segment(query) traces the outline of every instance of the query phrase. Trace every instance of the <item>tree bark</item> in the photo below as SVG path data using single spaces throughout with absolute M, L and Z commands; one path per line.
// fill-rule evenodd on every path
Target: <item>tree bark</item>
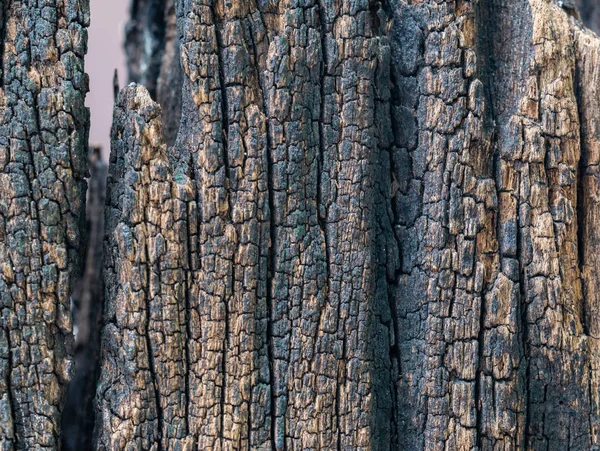
M 537 0 L 302 1 L 134 0 L 128 45 L 130 79 L 149 85 L 130 84 L 118 96 L 111 135 L 112 151 L 107 184 L 103 273 L 105 300 L 101 333 L 101 368 L 96 394 L 95 448 L 102 450 L 306 450 L 525 450 L 587 451 L 600 449 L 600 199 L 600 37 L 582 26 L 571 1 Z M 17 2 L 2 10 L 3 62 L 0 143 L 0 264 L 2 319 L 0 345 L 0 444 L 3 449 L 59 448 L 62 399 L 69 376 L 70 322 L 66 301 L 80 264 L 87 116 L 82 102 L 86 87 L 82 66 L 87 18 L 80 3 L 57 4 L 56 8 L 27 7 Z M 582 0 L 582 18 L 594 28 L 594 2 Z
M 600 107 L 597 100 L 599 39 L 581 26 L 567 8 L 543 0 L 345 2 L 214 2 L 197 0 L 176 3 L 184 78 L 181 122 L 175 144 L 165 152 L 161 139 L 159 110 L 142 87 L 131 86 L 121 93 L 113 130 L 114 158 L 111 169 L 107 278 L 116 289 L 108 292 L 102 379 L 99 391 L 101 449 L 124 449 L 132 442 L 149 449 L 219 449 L 592 450 L 600 446 L 597 272 L 598 183 L 596 153 Z
M 72 327 L 69 300 L 72 289 L 79 276 L 85 240 L 85 203 L 89 114 L 83 103 L 89 84 L 82 65 L 86 51 L 89 16 L 87 2 L 66 0 L 60 1 L 26 2 L 6 0 L 1 3 L 0 84 L 0 399 L 0 447 L 4 450 L 59 449 L 61 437 L 60 419 L 67 387 L 72 371 Z

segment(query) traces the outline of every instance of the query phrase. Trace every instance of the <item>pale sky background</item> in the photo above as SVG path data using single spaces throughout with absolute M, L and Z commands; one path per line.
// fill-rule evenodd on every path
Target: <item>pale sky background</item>
M 102 144 L 104 161 L 108 161 L 110 142 L 110 129 L 112 120 L 113 98 L 113 75 L 116 67 L 119 72 L 120 86 L 124 87 L 127 79 L 125 65 L 125 57 L 123 48 L 124 32 L 124 27 L 128 14 L 130 0 L 91 0 L 91 24 L 89 29 L 88 46 L 88 53 L 86 57 L 86 70 L 90 78 L 90 90 L 86 98 L 86 104 L 91 110 L 90 144 Z

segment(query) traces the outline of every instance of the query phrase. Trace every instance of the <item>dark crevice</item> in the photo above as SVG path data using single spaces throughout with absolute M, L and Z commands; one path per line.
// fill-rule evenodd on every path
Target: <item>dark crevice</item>
M 62 417 L 63 441 L 63 450 L 75 451 L 92 447 L 92 438 L 96 415 L 94 404 L 97 380 L 100 374 L 100 330 L 103 305 L 104 282 L 102 276 L 104 257 L 103 247 L 104 227 L 104 212 L 107 166 L 101 161 L 99 148 L 91 148 L 89 161 L 90 175 L 88 186 L 87 217 L 87 242 L 83 249 L 87 249 L 85 260 L 83 275 L 77 284 L 72 296 L 72 307 L 73 321 L 78 329 L 74 352 L 75 374 L 69 385 L 66 402 Z
M 340 374 L 341 370 L 345 372 L 345 368 L 338 364 L 338 371 L 336 385 L 335 410 L 337 433 L 337 451 L 343 451 L 342 441 L 341 414 L 340 406 L 341 400 L 341 388 L 342 384 L 340 383 L 346 376 L 346 374 Z M 341 361 L 346 363 L 347 359 L 347 343 L 345 339 L 343 339 L 342 342 L 343 347 L 342 352 L 342 357 Z M 341 301 L 338 301 L 338 326 L 336 330 L 339 332 L 339 321 L 340 315 Z
M 7 353 L 6 384 L 6 392 L 11 416 L 13 423 L 13 445 L 15 445 L 18 438 L 16 425 L 21 423 L 17 417 L 16 407 L 13 396 L 12 381 L 12 372 L 13 368 L 12 353 L 12 346 L 10 336 L 10 331 L 7 327 L 4 330 L 6 336 L 7 346 Z
M 475 380 L 475 395 L 475 406 L 477 414 L 476 421 L 476 425 L 477 443 L 478 449 L 484 449 L 483 445 L 482 424 L 483 426 L 482 401 L 482 379 L 484 375 L 485 369 L 483 364 L 484 360 L 485 323 L 486 308 L 485 297 L 482 293 L 480 300 L 480 306 L 479 329 L 477 338 L 478 348 L 478 359 L 477 370 Z
M 587 285 L 584 279 L 585 275 L 586 255 L 587 216 L 588 208 L 583 201 L 585 197 L 585 180 L 587 169 L 589 163 L 588 159 L 587 148 L 584 138 L 584 131 L 581 126 L 584 120 L 582 113 L 582 108 L 581 77 L 579 65 L 576 65 L 574 76 L 574 86 L 575 96 L 577 100 L 579 124 L 580 124 L 580 157 L 578 162 L 577 179 L 577 194 L 576 206 L 577 228 L 577 259 L 582 288 L 581 323 L 585 335 L 589 335 L 588 300 Z
M 521 205 L 520 192 L 517 195 L 518 200 L 517 205 L 516 219 L 517 227 L 517 244 L 516 251 L 518 263 L 519 279 L 519 300 L 518 305 L 520 310 L 518 316 L 522 329 L 521 339 L 525 362 L 525 385 L 523 388 L 525 392 L 525 416 L 524 443 L 527 447 L 530 428 L 531 415 L 529 411 L 531 400 L 531 391 L 529 387 L 531 364 L 530 365 L 529 327 L 527 317 L 527 294 L 525 285 L 526 281 L 526 268 L 524 267 L 522 253 L 522 241 L 524 240 L 521 222 Z
M 401 353 L 399 343 L 399 337 L 398 314 L 392 285 L 388 282 L 388 300 L 392 317 L 392 325 L 394 337 L 394 342 L 390 344 L 389 351 L 389 357 L 391 365 L 390 391 L 392 396 L 391 421 L 392 432 L 391 433 L 391 451 L 397 451 L 399 442 L 398 439 L 399 432 L 398 427 L 399 420 L 398 405 L 397 381 L 400 376 L 400 371 Z
M 158 426 L 157 435 L 157 443 L 158 451 L 162 451 L 163 447 L 162 443 L 163 439 L 164 424 L 163 419 L 164 418 L 161 404 L 160 383 L 157 374 L 154 352 L 150 335 L 150 326 L 152 318 L 150 294 L 149 288 L 144 288 L 146 322 L 144 334 L 147 349 L 148 361 L 148 368 L 153 386 L 154 399 L 156 408 Z M 146 273 L 146 280 L 152 280 L 151 276 L 152 268 L 148 265 L 151 261 L 148 247 L 144 245 L 145 259 L 146 263 L 144 265 Z M 147 216 L 144 221 L 148 222 Z
M 225 411 L 227 382 L 227 363 L 230 332 L 230 315 L 227 294 L 224 300 L 223 298 L 224 314 L 224 329 L 223 352 L 221 372 L 222 376 L 222 381 L 220 397 L 221 414 L 220 431 L 221 449 L 225 449 L 223 444 L 224 434 Z M 234 289 L 235 275 L 235 265 L 233 261 L 231 263 L 231 270 L 232 290 Z
M 160 385 L 157 377 L 156 370 L 149 329 L 150 315 L 150 306 L 146 305 L 146 320 L 147 322 L 145 334 L 145 338 L 149 362 L 149 370 L 151 375 L 156 408 L 158 427 L 158 431 L 156 431 L 158 437 L 157 441 L 158 451 L 162 450 L 163 431 L 164 427 L 163 422 L 163 414 L 161 404 Z
M 372 254 L 379 268 L 374 271 L 378 286 L 385 286 L 384 290 L 375 289 L 376 309 L 381 312 L 381 324 L 389 331 L 388 352 L 381 354 L 376 360 L 374 370 L 375 396 L 381 399 L 376 415 L 385 414 L 377 418 L 374 430 L 376 431 L 375 448 L 389 446 L 390 451 L 396 451 L 398 446 L 398 409 L 396 388 L 399 375 L 397 371 L 400 356 L 398 314 L 393 289 L 397 287 L 396 271 L 400 247 L 394 232 L 395 219 L 390 194 L 392 190 L 392 151 L 396 138 L 391 116 L 393 97 L 392 85 L 394 80 L 392 64 L 387 64 L 383 58 L 379 59 L 384 52 L 383 47 L 389 45 L 387 34 L 392 23 L 392 16 L 386 1 L 370 3 L 371 13 L 374 17 L 372 26 L 373 36 L 379 44 L 378 56 L 375 57 L 373 71 L 373 108 L 375 117 L 382 117 L 388 124 L 374 124 L 374 132 L 378 137 L 375 157 L 370 158 L 369 178 L 374 181 L 371 203 L 375 206 L 371 224 L 375 232 Z M 377 346 L 373 340 L 372 352 L 377 355 Z
M 266 135 L 267 188 L 268 192 L 268 208 L 269 234 L 267 246 L 267 269 L 266 292 L 267 321 L 266 332 L 266 350 L 269 369 L 269 375 L 270 397 L 269 401 L 270 419 L 271 425 L 270 429 L 271 445 L 272 449 L 276 449 L 277 437 L 276 424 L 277 418 L 276 413 L 276 398 L 274 393 L 275 387 L 274 364 L 273 307 L 273 279 L 275 270 L 276 246 L 276 226 L 274 216 L 275 209 L 274 202 L 273 177 L 274 177 L 273 160 L 271 153 L 272 146 L 271 137 L 270 123 L 267 105 L 268 103 L 261 74 L 257 71 L 256 75 L 262 103 L 261 107 L 265 123 Z M 251 41 L 255 67 L 259 68 L 258 54 L 255 39 L 254 27 L 251 27 Z M 258 8 L 259 13 L 262 20 L 262 11 Z
M 191 240 L 195 238 L 190 232 L 189 204 L 185 203 L 188 210 L 187 219 L 188 235 L 187 233 L 186 259 L 186 267 L 184 271 L 185 281 L 184 307 L 185 329 L 183 335 L 184 340 L 185 366 L 185 372 L 184 387 L 186 399 L 184 409 L 186 421 L 185 422 L 186 431 L 185 432 L 186 436 L 190 436 L 190 419 L 189 415 L 190 397 L 190 383 L 191 361 L 189 347 L 189 342 L 191 337 L 190 328 L 190 291 L 192 288 L 193 279 L 192 270 L 193 270 L 192 261 Z
M 221 94 L 221 110 L 222 132 L 221 141 L 222 145 L 223 161 L 226 183 L 225 187 L 228 205 L 229 220 L 231 221 L 232 208 L 230 187 L 231 183 L 230 165 L 228 151 L 229 122 L 227 88 L 224 71 L 223 50 L 223 45 L 221 37 L 221 24 L 218 19 L 214 4 L 211 4 L 211 19 L 215 29 L 215 36 L 217 51 L 219 83 Z M 229 324 L 230 320 L 229 301 L 233 293 L 235 282 L 235 251 L 232 247 L 230 264 L 231 270 L 231 292 L 226 292 L 222 300 L 224 309 L 224 327 L 223 350 L 221 372 L 222 380 L 220 398 L 220 412 L 221 418 L 219 424 L 220 430 L 219 437 L 221 441 L 221 447 L 223 447 L 227 380 L 227 364 L 230 335 L 230 328 Z M 232 243 L 227 243 L 228 247 Z
M 274 217 L 275 208 L 274 203 L 273 176 L 273 163 L 270 151 L 271 147 L 269 142 L 267 154 L 268 191 L 269 215 L 270 227 L 267 257 L 267 289 L 266 293 L 267 301 L 267 312 L 268 316 L 267 327 L 267 344 L 268 358 L 270 367 L 271 405 L 271 431 L 272 445 L 274 450 L 277 442 L 276 431 L 276 398 L 274 392 L 275 388 L 274 365 L 273 357 L 274 353 L 273 320 L 273 281 L 275 270 L 276 242 L 276 227 Z
M 269 239 L 267 255 L 267 288 L 266 292 L 268 321 L 267 322 L 267 351 L 270 368 L 269 367 L 271 394 L 270 404 L 271 412 L 271 437 L 273 449 L 277 449 L 276 422 L 277 418 L 276 405 L 275 386 L 274 363 L 273 359 L 274 353 L 273 318 L 273 282 L 275 271 L 277 232 L 276 234 L 274 195 L 273 183 L 274 179 L 273 160 L 271 153 L 272 146 L 270 140 L 269 126 L 267 125 L 267 182 L 268 190 L 269 220 Z M 264 112 L 266 110 L 266 102 L 263 91 Z M 265 118 L 266 124 L 269 123 L 269 119 Z
M 390 345 L 389 356 L 392 366 L 392 370 L 391 391 L 393 399 L 392 404 L 392 451 L 397 451 L 399 444 L 399 434 L 401 433 L 399 428 L 400 416 L 398 401 L 398 380 L 401 375 L 401 351 L 399 343 L 400 335 L 398 320 L 399 313 L 394 290 L 398 287 L 402 264 L 402 248 L 401 243 L 396 233 L 395 228 L 399 221 L 400 213 L 395 198 L 397 194 L 394 190 L 396 167 L 392 154 L 393 149 L 390 149 L 389 159 L 390 161 L 389 172 L 391 185 L 390 190 L 391 196 L 389 200 L 391 215 L 390 221 L 391 225 L 391 235 L 397 247 L 397 265 L 392 279 L 388 279 L 388 302 L 392 317 L 392 324 L 394 335 L 394 343 Z M 390 71 L 391 95 L 390 106 L 400 97 L 398 92 L 398 82 L 395 72 L 391 66 Z M 398 141 L 397 133 L 397 127 L 402 125 L 397 124 L 393 114 L 390 118 L 394 144 Z
M 328 214 L 323 193 L 322 180 L 326 152 L 324 122 L 325 124 L 325 80 L 327 76 L 327 53 L 325 45 L 326 27 L 323 10 L 319 9 L 319 18 L 321 29 L 321 40 L 322 66 L 320 76 L 319 134 L 319 146 L 317 184 L 317 219 L 324 241 L 326 265 L 326 275 L 328 286 L 329 287 L 330 265 L 331 259 L 327 231 L 327 218 Z M 329 297 L 329 288 L 327 289 L 326 297 Z
M 323 2 L 319 2 L 319 17 L 322 59 L 322 66 L 320 78 L 320 107 L 319 130 L 319 172 L 317 176 L 317 192 L 318 206 L 317 216 L 319 225 L 323 235 L 325 246 L 325 253 L 327 273 L 327 290 L 326 294 L 328 301 L 331 294 L 330 288 L 331 280 L 331 263 L 330 246 L 327 231 L 328 208 L 323 193 L 323 180 L 326 152 L 327 152 L 325 130 L 324 126 L 325 122 L 325 83 L 328 76 L 328 67 L 326 43 L 327 31 L 327 24 L 325 16 L 326 7 Z M 339 368 L 336 380 L 335 405 L 335 424 L 337 439 L 336 450 L 341 451 L 342 447 L 342 436 L 340 420 L 340 412 L 341 392 Z M 340 328 L 339 322 L 340 318 L 341 300 L 338 300 L 337 326 L 335 330 L 339 332 Z M 346 341 L 344 338 L 343 342 L 342 361 L 346 360 Z

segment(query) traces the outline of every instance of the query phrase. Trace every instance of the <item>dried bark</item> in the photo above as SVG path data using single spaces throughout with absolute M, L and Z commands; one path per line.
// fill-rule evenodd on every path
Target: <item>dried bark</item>
M 120 92 L 115 109 L 106 203 L 104 280 L 106 300 L 101 333 L 101 369 L 96 396 L 96 449 L 161 449 L 554 450 L 600 450 L 600 310 L 599 287 L 600 37 L 581 26 L 571 5 L 547 0 L 383 1 L 139 1 L 134 2 L 129 48 L 131 78 L 149 85 L 130 85 Z M 0 153 L 0 259 L 2 326 L 0 337 L 0 440 L 2 449 L 59 448 L 61 405 L 69 376 L 70 330 L 67 297 L 81 261 L 87 115 L 82 103 L 86 88 L 82 66 L 87 18 L 79 2 L 42 9 L 16 3 L 2 10 L 3 57 Z
M 557 5 L 533 1 L 528 4 L 503 0 L 482 4 L 474 12 L 465 7 L 455 21 L 448 21 L 448 5 L 436 7 L 443 29 L 424 34 L 426 67 L 415 71 L 419 92 L 432 90 L 433 100 L 418 98 L 416 109 L 417 134 L 413 134 L 412 175 L 422 191 L 415 195 L 417 207 L 414 222 L 400 235 L 401 251 L 411 265 L 402 269 L 398 293 L 400 343 L 406 335 L 408 344 L 400 346 L 400 412 L 411 412 L 404 419 L 413 431 L 399 443 L 417 449 L 467 448 L 496 449 L 591 449 L 599 443 L 593 419 L 597 413 L 589 353 L 597 352 L 585 326 L 586 308 L 580 285 L 586 282 L 578 263 L 578 166 L 580 159 L 580 128 L 576 90 L 577 25 Z M 450 106 L 437 99 L 449 93 L 457 93 Z M 409 10 L 418 18 L 423 4 Z M 462 77 L 450 75 L 458 63 Z M 592 40 L 585 51 L 591 51 L 599 42 Z M 486 26 L 487 36 L 477 32 Z
M 86 50 L 89 10 L 86 2 L 68 0 L 37 2 L 4 1 L 1 5 L 0 145 L 0 446 L 3 450 L 58 449 L 60 445 L 60 419 L 68 382 L 72 371 L 72 326 L 68 298 L 79 276 L 85 240 L 85 201 L 87 166 L 86 156 L 89 115 L 83 103 L 89 85 L 82 64 Z
M 98 431 L 98 449 L 108 449 L 133 447 L 137 449 L 179 449 L 177 443 L 186 426 L 185 405 L 185 309 L 181 302 L 185 297 L 185 243 L 187 224 L 183 219 L 187 213 L 184 188 L 177 192 L 178 185 L 170 180 L 172 176 L 161 140 L 160 109 L 151 100 L 146 89 L 132 85 L 119 94 L 112 133 L 113 144 L 108 182 L 106 224 L 105 270 L 106 298 L 102 336 L 102 374 L 99 382 L 97 403 L 102 416 L 97 419 L 101 425 Z
M 107 279 L 121 281 L 108 297 L 100 405 L 100 449 L 124 449 L 131 444 L 156 449 L 221 449 L 592 450 L 600 446 L 597 321 L 597 215 L 598 68 L 599 37 L 581 27 L 572 9 L 544 0 L 333 2 L 216 2 L 193 0 L 176 3 L 184 78 L 181 122 L 175 144 L 165 152 L 159 108 L 141 87 L 131 86 L 121 93 L 113 131 L 114 159 L 109 233 Z M 159 300 L 168 288 L 168 301 Z
M 372 181 L 385 163 L 376 152 L 381 128 L 372 124 L 375 114 L 385 117 L 385 98 L 389 96 L 389 79 L 386 75 L 386 42 L 372 31 L 370 10 L 346 17 L 359 45 L 331 57 L 328 67 L 323 64 L 322 39 L 333 40 L 347 31 L 334 28 L 335 5 L 326 5 L 327 16 L 312 4 L 282 17 L 270 30 L 266 25 L 275 12 L 286 13 L 288 5 L 268 6 L 262 12 L 251 5 L 236 4 L 226 11 L 196 2 L 182 16 L 182 59 L 185 74 L 182 125 L 174 148 L 169 152 L 172 180 L 190 187 L 183 216 L 176 216 L 184 225 L 183 252 L 187 295 L 176 299 L 180 308 L 187 312 L 185 327 L 150 316 L 140 322 L 132 312 L 156 310 L 151 279 L 167 280 L 153 250 L 146 231 L 128 240 L 119 237 L 138 223 L 129 219 L 129 207 L 114 204 L 127 198 L 109 194 L 108 231 L 115 244 L 108 244 L 107 280 L 137 280 L 137 262 L 151 267 L 150 275 L 124 294 L 108 292 L 104 346 L 105 354 L 99 396 L 101 418 L 99 448 L 112 448 L 140 442 L 142 447 L 164 448 L 187 441 L 203 449 L 239 448 L 278 449 L 289 447 L 369 446 L 373 440 L 385 443 L 391 428 L 389 345 L 375 346 L 390 337 L 391 318 L 382 326 L 377 316 L 388 310 L 384 266 L 376 260 L 383 244 L 377 216 L 389 215 L 383 196 L 386 187 Z M 128 191 L 140 208 L 148 197 L 144 190 L 170 192 L 148 180 L 151 188 L 129 184 L 138 178 L 125 174 L 128 160 L 144 153 L 144 141 L 153 142 L 161 134 L 147 97 L 134 87 L 121 94 L 113 135 L 115 150 L 127 156 L 115 158 L 108 189 L 117 193 Z M 186 335 L 185 349 L 176 373 L 184 385 L 162 375 L 163 345 L 179 332 Z M 119 383 L 132 388 L 141 410 L 133 412 L 120 395 Z M 164 223 L 157 216 L 139 220 L 141 228 Z M 281 31 L 300 20 L 307 23 L 288 37 Z M 172 410 L 179 402 L 185 406 L 185 421 Z M 131 329 L 130 322 L 140 327 L 128 342 L 124 338 Z M 343 110 L 346 103 L 357 102 L 357 109 Z M 179 343 L 168 355 L 182 355 Z M 360 415 L 360 408 L 372 409 L 374 415 Z M 125 250 L 119 242 L 131 242 L 132 250 Z M 124 115 L 123 106 L 139 108 Z M 321 111 L 326 96 L 331 109 Z M 125 349 L 135 352 L 129 357 L 118 351 Z M 392 246 L 391 226 L 387 226 L 388 240 Z M 362 199 L 356 201 L 354 193 L 362 191 Z M 299 105 L 290 109 L 294 95 Z

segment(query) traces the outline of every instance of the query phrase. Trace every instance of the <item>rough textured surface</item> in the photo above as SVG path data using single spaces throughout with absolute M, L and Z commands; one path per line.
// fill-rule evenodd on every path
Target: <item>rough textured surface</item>
M 145 88 L 132 85 L 119 94 L 112 133 L 112 147 L 107 194 L 105 268 L 106 301 L 102 334 L 102 372 L 98 387 L 99 425 L 97 449 L 133 448 L 146 450 L 161 449 L 176 449 L 187 432 L 185 377 L 186 370 L 185 323 L 186 311 L 182 302 L 185 298 L 186 221 L 185 187 L 171 181 L 172 176 L 161 140 L 160 108 L 152 102 Z
M 97 392 L 99 449 L 330 450 L 594 450 L 600 447 L 598 236 L 599 37 L 581 27 L 571 6 L 548 0 L 437 1 L 295 0 L 237 2 L 202 0 L 174 2 L 183 72 L 182 113 L 174 145 L 163 133 L 161 111 L 145 89 L 133 84 L 121 92 L 115 114 L 107 216 L 107 305 L 103 335 L 102 379 Z M 161 71 L 175 66 L 163 58 Z
M 477 398 L 486 394 L 489 371 L 501 371 L 492 355 L 480 349 L 481 341 L 501 342 L 507 352 L 506 359 L 520 360 L 519 347 L 513 347 L 513 336 L 502 324 L 510 319 L 509 308 L 484 319 L 482 311 L 494 295 L 492 288 L 486 297 L 485 286 L 498 264 L 494 223 L 498 200 L 493 177 L 491 131 L 486 119 L 488 113 L 478 60 L 476 11 L 473 3 L 465 2 L 459 7 L 450 2 L 425 1 L 414 5 L 395 4 L 395 20 L 399 25 L 393 40 L 393 60 L 399 62 L 392 67 L 395 83 L 392 114 L 394 119 L 393 175 L 397 188 L 393 197 L 395 233 L 403 260 L 390 291 L 396 314 L 398 346 L 393 358 L 398 369 L 398 448 L 420 450 L 473 449 L 482 444 L 478 435 L 492 425 L 479 419 L 487 412 L 478 412 Z M 503 301 L 508 302 L 511 290 L 504 288 Z M 480 329 L 484 325 L 490 328 L 489 336 Z M 507 449 L 514 449 L 514 443 L 505 445 Z M 489 423 L 497 421 L 492 413 Z M 483 409 L 495 406 L 483 403 Z M 509 363 L 502 370 L 509 373 Z
M 89 9 L 87 1 L 57 0 L 26 2 L 6 0 L 1 3 L 0 14 L 1 31 L 0 56 L 2 63 L 0 75 L 0 448 L 4 450 L 58 449 L 60 444 L 60 418 L 66 390 L 72 371 L 72 327 L 68 297 L 81 272 L 82 254 L 84 248 L 88 115 L 83 103 L 89 85 L 82 64 L 86 50 Z
M 391 132 L 389 113 L 389 45 L 367 1 L 356 4 L 216 4 L 189 2 L 178 5 L 183 68 L 185 72 L 182 121 L 175 147 L 168 152 L 173 182 L 189 178 L 185 243 L 187 296 L 176 298 L 187 319 L 184 386 L 172 379 L 158 383 L 159 373 L 150 369 L 155 338 L 106 339 L 102 382 L 99 391 L 101 416 L 99 443 L 111 449 L 139 439 L 146 446 L 168 446 L 168 431 L 181 432 L 202 449 L 370 448 L 375 443 L 389 443 L 393 428 L 389 348 L 393 333 L 385 283 L 385 263 L 378 258 L 388 244 L 390 258 L 397 258 L 390 224 L 382 225 L 378 219 L 392 216 L 383 194 L 389 190 L 389 179 L 375 180 L 375 174 L 389 172 L 389 157 L 377 153 L 378 146 L 389 147 Z M 109 185 L 111 192 L 122 193 L 134 178 L 125 174 L 127 158 L 135 158 L 137 138 L 120 138 L 120 126 L 126 136 L 142 136 L 146 125 L 138 125 L 136 133 L 126 118 L 150 108 L 147 100 L 121 104 L 117 110 L 113 135 L 116 157 Z M 141 287 L 124 296 L 120 291 L 108 289 L 105 335 L 126 333 L 129 321 L 140 325 L 124 305 L 123 320 L 111 312 L 127 300 L 144 307 L 147 294 Z M 135 279 L 134 270 L 119 262 L 137 259 L 118 246 L 108 243 L 107 280 Z M 115 376 L 136 373 L 143 382 L 126 384 L 147 408 L 138 423 L 129 417 L 135 413 L 122 400 Z M 164 414 L 163 392 L 186 395 L 187 427 L 178 427 Z M 111 237 L 129 211 L 109 193 L 108 232 Z M 135 362 L 111 349 L 137 349 Z M 148 189 L 164 192 L 159 183 L 150 179 Z M 159 221 L 141 217 L 141 228 Z M 112 415 L 118 404 L 127 410 Z M 134 97 L 130 87 L 123 97 Z

